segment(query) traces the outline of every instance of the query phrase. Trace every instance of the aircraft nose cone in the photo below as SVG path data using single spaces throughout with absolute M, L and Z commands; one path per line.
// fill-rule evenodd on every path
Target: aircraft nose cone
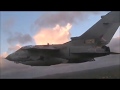
M 11 58 L 9 54 L 5 59 L 10 60 L 11 60 Z

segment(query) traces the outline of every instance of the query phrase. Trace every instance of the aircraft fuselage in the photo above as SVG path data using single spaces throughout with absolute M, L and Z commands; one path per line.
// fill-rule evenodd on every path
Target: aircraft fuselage
M 24 49 L 20 49 L 13 53 L 8 56 L 7 59 L 8 59 L 15 62 L 16 63 L 20 63 L 33 66 L 46 66 L 58 64 L 63 63 L 78 63 L 90 61 L 93 61 L 94 58 L 97 57 L 108 55 L 109 55 L 110 52 L 109 49 L 107 46 L 106 48 L 108 48 L 108 50 L 107 50 L 104 48 L 102 48 L 98 47 L 100 48 L 88 46 L 84 47 L 86 46 L 83 47 L 87 49 L 85 50 L 81 50 L 84 48 L 81 46 L 76 47 L 72 46 L 72 47 L 70 46 L 66 47 L 68 46 L 63 46 L 57 54 L 57 52 L 55 53 L 53 52 L 52 54 L 52 52 L 48 54 L 48 52 L 43 51 L 45 52 L 39 50 L 37 51 L 29 51 Z

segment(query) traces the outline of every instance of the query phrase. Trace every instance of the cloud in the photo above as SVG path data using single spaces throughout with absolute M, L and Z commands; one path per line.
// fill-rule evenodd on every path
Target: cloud
M 30 42 L 32 42 L 32 37 L 28 34 L 24 34 L 20 32 L 14 32 L 14 30 L 12 28 L 14 25 L 16 21 L 16 19 L 14 18 L 10 18 L 4 22 L 3 25 L 3 31 L 6 35 L 7 33 L 8 39 L 7 37 L 7 42 L 10 44 L 18 43 L 23 44 Z
M 87 18 L 91 15 L 95 14 L 99 14 L 102 12 L 94 12 L 96 11 L 92 12 L 73 12 L 67 11 L 69 12 L 59 12 L 53 13 L 55 12 L 50 13 L 50 11 L 48 15 L 48 13 L 45 13 L 36 20 L 32 28 L 33 29 L 35 30 L 33 31 L 37 30 L 37 33 L 33 36 L 35 37 L 33 37 L 37 45 L 38 44 L 48 44 L 46 43 L 55 44 L 61 44 L 66 42 L 69 41 L 70 37 L 70 30 L 73 24 L 77 24 L 77 22 L 87 20 Z M 67 29 L 66 27 L 67 27 L 69 28 Z M 68 25 L 66 26 L 64 25 Z
M 5 52 L 1 54 L 0 57 L 0 68 L 3 67 L 3 62 L 4 58 L 5 58 L 9 55 L 7 54 L 9 53 Z
M 4 58 L 8 56 L 8 54 L 17 50 L 23 46 L 19 44 L 14 45 L 16 46 L 11 46 L 9 47 L 7 52 L 2 53 L 0 56 L 0 61 Z
M 9 53 L 5 52 L 1 54 L 0 57 L 1 58 L 5 58 L 5 57 L 9 55 L 7 54 Z
M 93 14 L 99 14 L 102 12 L 94 12 L 96 11 L 92 12 L 75 12 L 77 11 L 72 12 L 68 11 L 69 12 L 64 12 L 60 11 L 62 12 L 52 13 L 49 12 L 49 14 L 46 13 L 41 16 L 35 21 L 34 25 L 39 28 L 43 27 L 47 27 L 56 26 L 54 25 L 59 24 L 61 26 L 62 25 L 66 25 L 68 23 L 72 24 L 72 25 L 77 23 L 78 21 L 82 21 L 87 20 L 88 17 Z
M 17 50 L 23 46 L 19 44 L 14 45 L 16 46 L 11 46 L 8 48 L 8 52 L 13 52 Z
M 38 33 L 36 35 L 35 34 L 33 38 L 34 38 L 36 44 L 40 45 L 49 43 L 50 44 L 61 44 L 66 42 L 69 41 L 70 35 L 70 30 L 72 26 L 72 25 L 68 23 L 67 25 L 63 27 L 64 26 L 57 25 L 53 28 L 46 28 L 40 29 Z
M 108 45 L 109 47 L 110 45 L 110 50 L 113 52 L 120 52 L 120 37 L 116 37 L 115 39 L 114 37 Z
M 10 36 L 9 37 L 7 40 L 7 41 L 9 44 L 16 43 L 24 44 L 30 42 L 32 42 L 32 37 L 28 34 L 23 34 L 19 32 L 16 32 Z

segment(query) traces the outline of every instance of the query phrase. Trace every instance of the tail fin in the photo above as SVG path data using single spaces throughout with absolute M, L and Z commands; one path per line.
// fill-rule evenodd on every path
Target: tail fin
M 95 43 L 98 45 L 104 45 L 108 44 L 117 30 L 120 25 L 120 11 L 112 11 L 110 12 L 104 16 L 101 16 L 101 19 L 95 24 L 87 31 L 79 37 L 75 38 L 77 39 L 86 40 L 84 41 L 89 40 L 87 41 L 91 40 L 95 40 Z M 75 39 L 74 37 L 73 40 Z

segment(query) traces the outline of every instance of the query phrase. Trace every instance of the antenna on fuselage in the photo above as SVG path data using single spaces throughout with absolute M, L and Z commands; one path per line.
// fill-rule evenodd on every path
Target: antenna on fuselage
M 49 46 L 49 43 L 46 44 Z

